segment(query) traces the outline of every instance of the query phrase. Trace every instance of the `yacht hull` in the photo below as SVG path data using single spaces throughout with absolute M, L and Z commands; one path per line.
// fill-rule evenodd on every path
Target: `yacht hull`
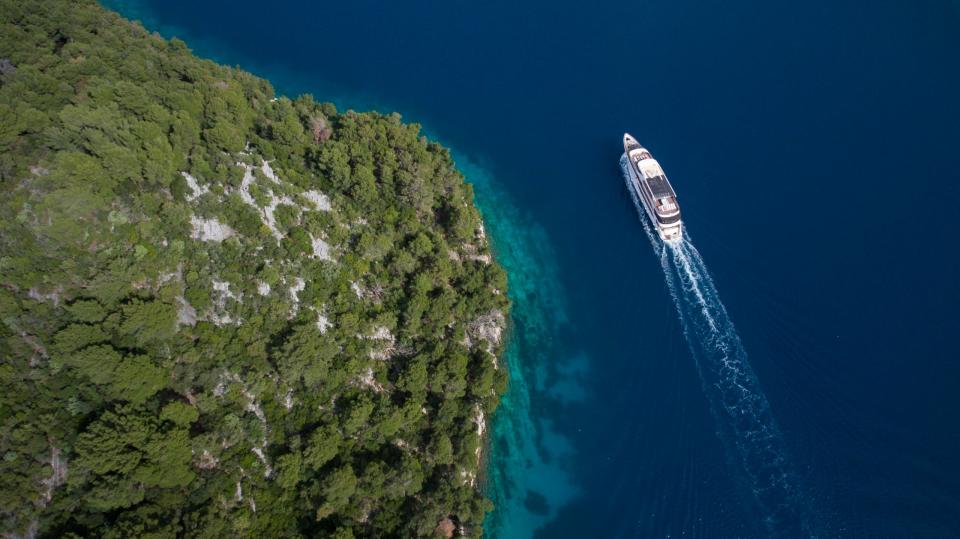
M 624 134 L 624 148 L 629 164 L 629 184 L 635 195 L 640 200 L 646 214 L 661 240 L 668 242 L 679 242 L 682 238 L 682 223 L 675 195 L 671 186 L 657 163 L 646 149 L 628 134 Z

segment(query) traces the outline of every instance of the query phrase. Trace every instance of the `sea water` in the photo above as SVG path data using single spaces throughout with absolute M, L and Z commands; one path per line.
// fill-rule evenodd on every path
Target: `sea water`
M 485 526 L 494 537 L 761 537 L 778 534 L 860 537 L 952 537 L 960 527 L 960 441 L 955 428 L 960 402 L 960 370 L 954 337 L 960 330 L 960 254 L 951 246 L 960 231 L 960 169 L 955 164 L 960 131 L 960 7 L 952 0 L 919 2 L 831 0 L 785 3 L 733 1 L 491 1 L 350 2 L 141 0 L 108 4 L 169 36 L 178 35 L 201 55 L 252 70 L 289 95 L 307 91 L 345 107 L 400 112 L 449 147 L 475 189 L 498 257 L 509 273 L 515 328 L 505 359 L 512 375 L 510 390 L 492 421 L 486 485 L 497 507 Z M 650 244 L 620 174 L 622 132 L 629 131 L 659 159 L 676 189 L 691 242 L 678 249 Z M 746 422 L 738 421 L 725 380 L 742 384 Z M 700 344 L 725 343 L 731 368 L 707 372 L 717 355 Z

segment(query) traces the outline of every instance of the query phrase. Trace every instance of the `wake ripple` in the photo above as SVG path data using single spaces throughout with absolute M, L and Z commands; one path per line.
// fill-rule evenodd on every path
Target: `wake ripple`
M 742 472 L 742 481 L 751 492 L 754 504 L 759 511 L 767 535 L 780 537 L 814 536 L 804 498 L 796 485 L 796 478 L 791 470 L 784 442 L 767 400 L 751 367 L 739 336 L 721 300 L 704 261 L 684 229 L 682 241 L 664 242 L 654 233 L 643 208 L 632 187 L 627 185 L 651 244 L 658 253 L 668 289 L 676 306 L 684 333 L 694 359 L 722 441 L 734 466 Z M 629 183 L 632 172 L 624 155 L 620 162 L 625 180 Z

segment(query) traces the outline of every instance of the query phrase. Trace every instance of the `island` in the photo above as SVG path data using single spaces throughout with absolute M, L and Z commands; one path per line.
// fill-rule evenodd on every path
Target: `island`
M 395 114 L 343 111 L 310 96 L 278 97 L 268 82 L 245 71 L 195 57 L 183 41 L 166 39 L 88 0 L 0 0 L 0 472 L 0 535 L 7 537 L 391 537 L 479 535 L 490 503 L 482 493 L 485 427 L 507 385 L 506 369 L 499 366 L 510 309 L 505 272 L 493 259 L 471 188 L 457 170 L 449 152 Z

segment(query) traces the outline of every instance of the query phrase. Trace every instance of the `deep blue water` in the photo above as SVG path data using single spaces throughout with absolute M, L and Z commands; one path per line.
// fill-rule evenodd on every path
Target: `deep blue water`
M 477 193 L 500 259 L 510 272 L 516 328 L 507 358 L 515 381 L 493 423 L 488 488 L 497 505 L 486 526 L 495 537 L 746 537 L 811 534 L 827 537 L 944 537 L 960 535 L 960 354 L 955 343 L 960 332 L 960 210 L 960 5 L 953 0 L 891 1 L 816 0 L 790 3 L 727 1 L 483 1 L 347 2 L 143 0 L 112 5 L 156 30 L 185 39 L 198 53 L 265 75 L 285 94 L 308 92 L 342 106 L 400 112 L 453 150 Z M 683 261 L 649 241 L 620 175 L 620 136 L 628 129 L 661 161 L 680 196 L 699 281 L 707 286 L 709 312 L 732 324 L 722 340 L 749 371 L 747 413 L 771 426 L 773 452 L 762 453 L 725 404 L 699 313 L 678 276 Z M 767 490 L 750 471 L 780 472 L 788 488 Z

